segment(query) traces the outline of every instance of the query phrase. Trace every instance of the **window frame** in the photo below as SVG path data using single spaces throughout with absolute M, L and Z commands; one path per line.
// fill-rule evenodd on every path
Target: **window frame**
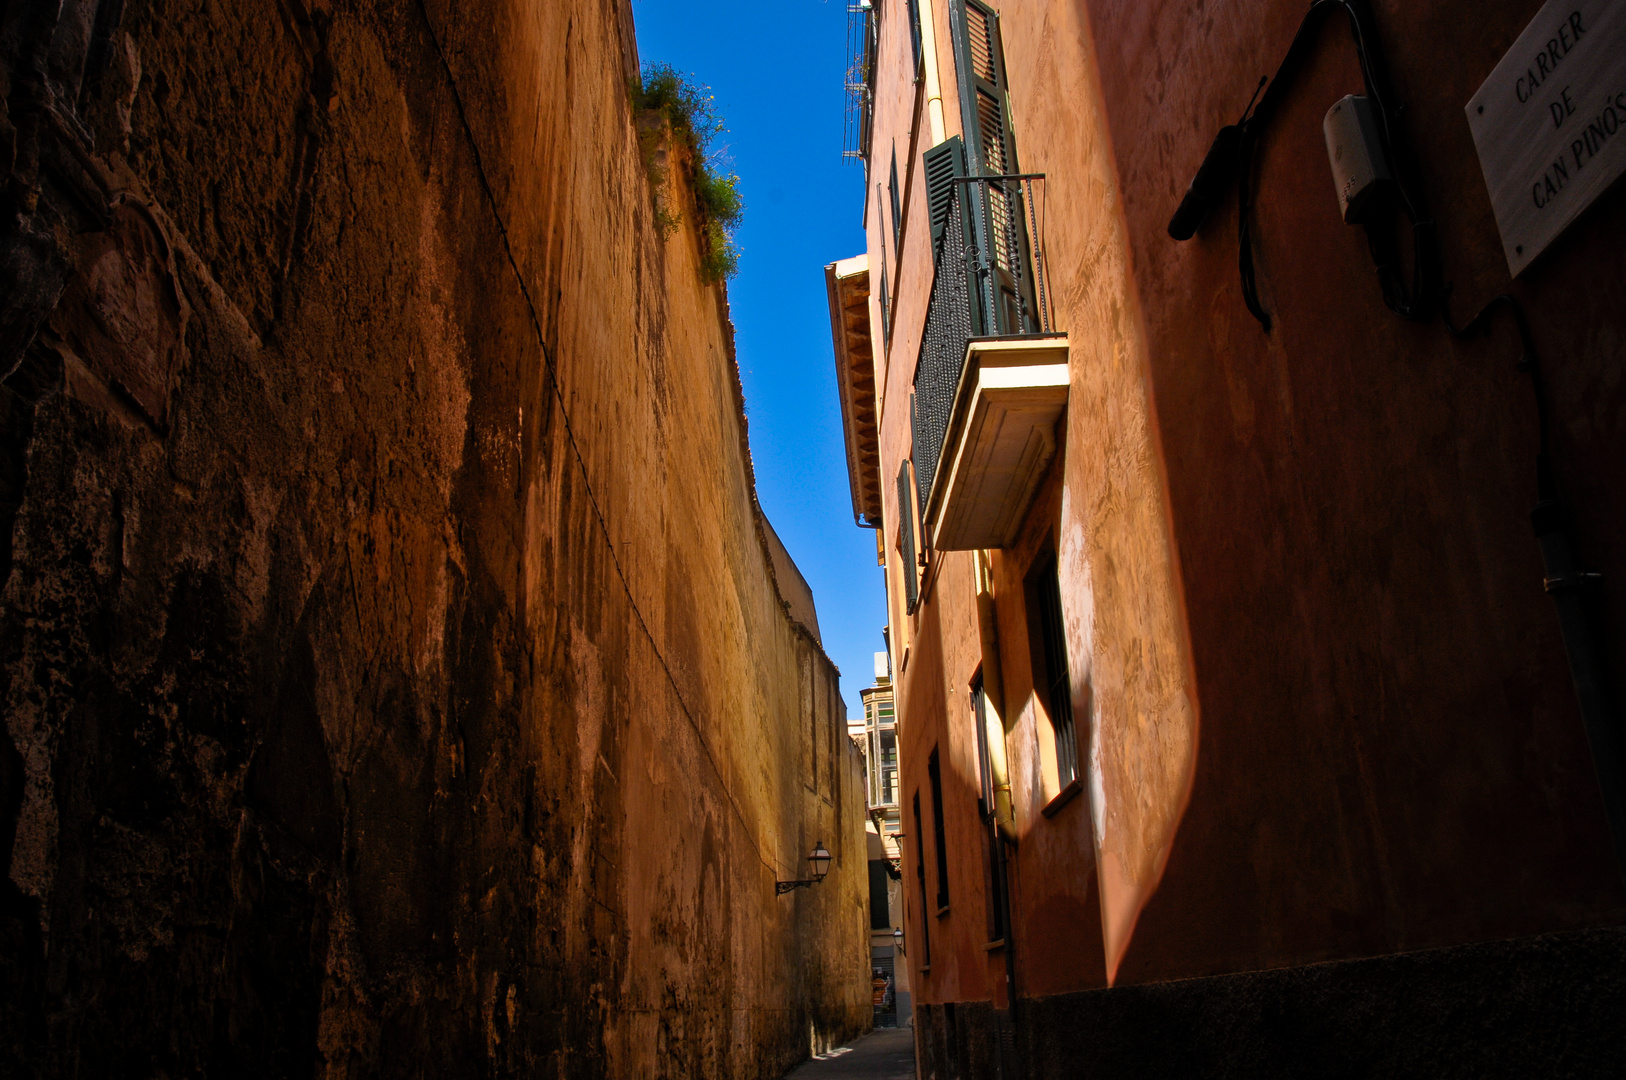
M 930 925 L 926 904 L 924 828 L 919 788 L 913 794 L 912 805 L 915 822 L 916 856 L 916 875 L 921 904 L 922 956 L 921 972 L 929 972 L 931 964 L 931 948 Z
M 1059 562 L 1053 549 L 1047 549 L 1035 559 L 1025 580 L 1034 692 L 1044 710 L 1051 728 L 1053 764 L 1058 791 L 1054 797 L 1070 796 L 1081 781 L 1082 765 L 1080 758 L 1076 718 L 1073 713 L 1070 666 L 1059 578 Z
M 937 881 L 937 913 L 940 917 L 950 909 L 950 874 L 948 865 L 947 832 L 942 793 L 941 765 L 939 749 L 934 747 L 928 759 L 928 777 L 932 795 L 933 831 L 936 860 L 935 865 Z

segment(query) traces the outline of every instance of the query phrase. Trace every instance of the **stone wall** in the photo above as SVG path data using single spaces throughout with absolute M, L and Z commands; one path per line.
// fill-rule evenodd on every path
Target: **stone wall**
M 0 574 L 1 807 L 0 1060 L 7 1075 L 766 1077 L 869 1022 L 862 781 L 833 667 L 780 599 L 755 495 L 723 290 L 701 281 L 692 222 L 666 236 L 657 225 L 623 78 L 634 52 L 624 2 L 541 0 L 9 0 L 1 9 L 0 372 L 4 372 Z M 805 876 L 804 854 L 820 839 L 837 855 L 828 882 L 776 899 L 773 880 Z

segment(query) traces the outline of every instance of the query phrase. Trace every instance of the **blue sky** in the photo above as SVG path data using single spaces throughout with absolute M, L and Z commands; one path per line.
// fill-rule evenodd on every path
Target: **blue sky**
M 814 591 L 825 650 L 842 672 L 842 694 L 851 715 L 859 711 L 858 690 L 873 681 L 873 654 L 883 648 L 884 597 L 873 532 L 854 526 L 842 441 L 823 266 L 862 252 L 863 167 L 842 161 L 846 0 L 715 0 L 703 5 L 666 0 L 632 0 L 641 61 L 669 63 L 711 88 L 727 131 L 718 138 L 740 177 L 747 210 L 736 240 L 742 250 L 739 274 L 728 284 L 760 503 Z

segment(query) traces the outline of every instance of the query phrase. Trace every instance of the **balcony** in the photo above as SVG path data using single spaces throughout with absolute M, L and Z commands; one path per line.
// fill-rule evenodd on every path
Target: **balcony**
M 941 551 L 1004 547 L 1011 543 L 1056 450 L 1055 428 L 1066 406 L 1068 391 L 1068 341 L 1052 324 L 1042 241 L 1043 177 L 1038 175 L 955 178 L 935 254 L 935 273 L 915 379 L 912 414 L 917 492 L 923 533 L 930 548 Z
M 881 467 L 874 360 L 870 329 L 870 296 L 868 258 L 862 255 L 827 265 L 826 275 L 837 388 L 839 393 L 854 518 L 861 527 L 880 528 L 882 512 Z

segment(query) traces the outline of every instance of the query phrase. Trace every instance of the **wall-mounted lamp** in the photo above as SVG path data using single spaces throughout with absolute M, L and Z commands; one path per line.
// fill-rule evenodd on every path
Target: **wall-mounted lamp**
M 893 935 L 895 951 L 899 954 L 906 954 L 904 947 L 904 933 L 903 928 L 899 927 L 894 929 Z
M 812 867 L 812 875 L 810 879 L 786 881 L 775 881 L 776 895 L 783 895 L 798 888 L 807 887 L 821 882 L 825 878 L 832 856 L 820 840 L 808 857 Z

